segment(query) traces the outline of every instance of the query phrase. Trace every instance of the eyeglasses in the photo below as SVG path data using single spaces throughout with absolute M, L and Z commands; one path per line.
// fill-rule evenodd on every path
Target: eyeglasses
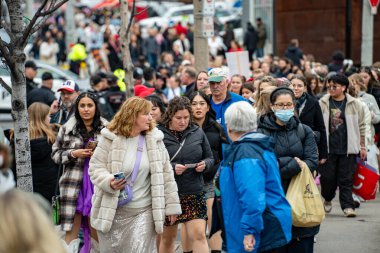
M 326 88 L 329 90 L 335 90 L 342 87 L 340 86 L 342 85 L 331 85 Z
M 294 106 L 294 104 L 289 102 L 290 103 L 284 103 L 286 104 L 282 103 L 274 104 L 275 107 L 279 109 L 284 109 L 293 108 Z

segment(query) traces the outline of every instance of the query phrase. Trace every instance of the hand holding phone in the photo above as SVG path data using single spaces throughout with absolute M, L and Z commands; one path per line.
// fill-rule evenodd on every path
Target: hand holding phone
M 95 150 L 96 147 L 98 143 L 98 141 L 90 140 L 91 141 L 87 141 L 89 142 L 87 143 L 85 148 L 88 149 Z
M 113 178 L 110 182 L 110 187 L 114 190 L 120 190 L 124 189 L 126 183 L 125 174 L 123 172 L 119 172 L 119 173 L 114 174 L 114 180 Z

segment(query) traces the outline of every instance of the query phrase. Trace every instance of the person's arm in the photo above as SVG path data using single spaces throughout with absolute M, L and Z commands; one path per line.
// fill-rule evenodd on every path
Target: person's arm
M 312 172 L 317 169 L 318 165 L 318 148 L 316 143 L 314 134 L 310 127 L 306 126 L 308 125 L 303 125 L 305 132 L 305 139 L 303 143 L 303 157 L 299 157 L 299 159 L 303 160 L 308 166 L 311 171 Z
M 372 118 L 372 124 L 376 124 L 380 123 L 380 110 L 375 98 L 371 95 L 372 96 L 368 96 L 370 97 L 370 101 L 372 105 L 372 112 L 371 110 Z
M 163 142 L 162 141 L 160 147 L 162 154 L 163 152 L 163 157 L 162 164 L 163 162 L 164 182 L 165 207 L 165 215 L 178 215 L 182 213 L 181 206 L 179 201 L 178 190 L 176 182 L 175 182 L 173 169 L 169 160 L 169 156 L 167 151 Z M 152 191 L 154 195 L 154 190 L 152 187 Z
M 207 170 L 212 169 L 215 160 L 214 159 L 212 151 L 209 143 L 207 137 L 203 131 L 204 130 L 198 129 L 202 132 L 203 136 L 202 151 L 203 149 L 203 161 L 204 161 L 206 166 L 205 170 Z
M 320 136 L 319 142 L 318 144 L 319 158 L 320 160 L 327 159 L 328 157 L 327 149 L 328 151 L 327 140 L 326 130 L 325 126 L 322 112 L 321 108 L 318 102 L 316 102 L 314 106 L 316 111 L 314 115 L 314 122 L 315 130 L 319 132 Z
M 108 160 L 108 155 L 111 149 L 111 144 L 112 144 L 111 140 L 105 138 L 101 135 L 96 149 L 90 160 L 89 169 L 89 175 L 92 183 L 104 191 L 113 194 L 117 194 L 119 191 L 111 188 L 111 182 L 114 178 L 114 176 L 107 166 Z
M 266 203 L 265 201 L 266 197 L 265 188 L 266 166 L 263 161 L 251 158 L 246 158 L 238 161 L 234 161 L 233 168 L 233 174 L 234 184 L 236 188 L 237 196 L 236 196 L 239 200 L 240 207 L 242 211 L 242 216 L 240 221 L 240 225 L 243 231 L 244 235 L 253 235 L 253 237 L 257 239 L 264 227 L 262 215 L 265 209 Z M 267 162 L 277 163 L 273 155 L 270 161 Z
M 59 131 L 55 142 L 52 147 L 52 154 L 51 154 L 53 161 L 57 164 L 67 164 L 74 160 L 78 159 L 70 154 L 76 149 L 64 149 L 63 146 L 65 131 L 65 126 L 62 126 Z

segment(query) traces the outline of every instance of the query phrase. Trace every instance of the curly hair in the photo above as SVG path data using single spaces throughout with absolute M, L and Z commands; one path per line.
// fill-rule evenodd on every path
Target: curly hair
M 133 128 L 136 122 L 137 118 L 140 114 L 145 114 L 151 112 L 152 108 L 152 103 L 144 98 L 136 97 L 131 97 L 125 101 L 108 126 L 108 129 L 118 135 L 126 136 L 127 138 L 131 136 Z M 147 132 L 153 130 L 155 127 L 155 123 L 153 119 L 149 125 L 149 130 L 142 132 L 143 136 Z
M 181 110 L 187 110 L 190 114 L 190 118 L 189 125 L 193 125 L 193 120 L 192 109 L 190 101 L 187 97 L 183 96 L 184 97 L 176 97 L 171 100 L 170 101 L 166 111 L 162 119 L 161 124 L 168 128 L 169 124 L 176 113 Z
M 83 138 L 85 142 L 86 141 L 90 138 L 95 136 L 96 133 L 100 132 L 100 131 L 103 127 L 101 120 L 100 114 L 100 110 L 98 104 L 98 100 L 96 94 L 95 94 L 91 92 L 85 92 L 80 94 L 76 100 L 75 105 L 75 116 L 76 122 L 77 122 L 75 127 L 76 129 Z M 84 98 L 85 97 L 89 98 L 94 102 L 95 106 L 95 113 L 92 124 L 91 125 L 92 129 L 89 133 L 80 115 L 79 110 L 79 104 L 82 98 Z

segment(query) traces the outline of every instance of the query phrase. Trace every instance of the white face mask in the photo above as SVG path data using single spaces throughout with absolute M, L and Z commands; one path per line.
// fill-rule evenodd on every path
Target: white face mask
M 0 169 L 3 165 L 4 161 L 4 159 L 3 155 L 0 155 Z

